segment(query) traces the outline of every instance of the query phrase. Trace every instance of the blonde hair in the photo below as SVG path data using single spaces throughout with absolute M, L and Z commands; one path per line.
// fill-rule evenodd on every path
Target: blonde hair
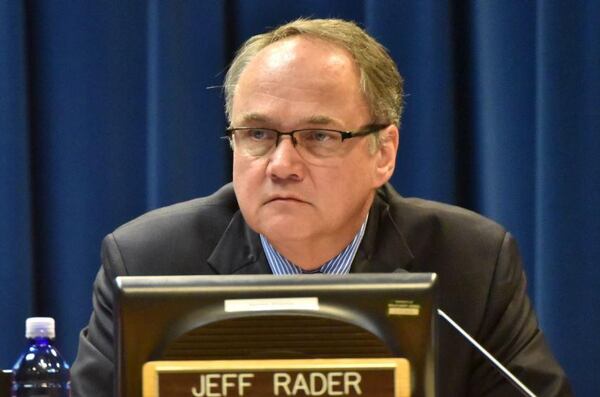
M 247 40 L 238 51 L 226 75 L 224 84 L 227 116 L 230 121 L 234 93 L 241 74 L 250 61 L 264 48 L 273 43 L 292 36 L 301 35 L 308 35 L 340 46 L 348 51 L 354 59 L 360 72 L 360 87 L 367 101 L 374 123 L 381 124 L 394 124 L 399 127 L 401 114 L 403 106 L 403 81 L 398 71 L 395 63 L 384 47 L 353 22 L 337 19 L 297 19 L 266 33 L 256 35 Z

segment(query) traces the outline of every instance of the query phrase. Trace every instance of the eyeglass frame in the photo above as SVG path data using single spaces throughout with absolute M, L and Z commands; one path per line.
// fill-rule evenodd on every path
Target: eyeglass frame
M 302 131 L 322 131 L 339 133 L 341 137 L 341 143 L 348 139 L 365 136 L 378 132 L 389 126 L 391 124 L 372 124 L 367 126 L 365 130 L 359 131 L 346 131 L 327 128 L 304 128 L 283 132 L 273 128 L 257 127 L 230 127 L 225 130 L 226 136 L 220 138 L 229 140 L 230 145 L 233 149 L 233 136 L 235 131 L 264 130 L 275 132 L 277 134 L 274 147 L 273 148 L 277 147 L 282 136 L 290 136 L 293 146 L 296 147 L 298 143 L 294 135 L 296 133 Z

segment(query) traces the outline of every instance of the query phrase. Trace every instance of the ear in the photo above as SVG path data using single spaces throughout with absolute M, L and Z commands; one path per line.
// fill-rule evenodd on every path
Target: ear
M 379 146 L 375 154 L 376 159 L 375 166 L 375 178 L 376 188 L 386 183 L 391 177 L 395 169 L 396 157 L 399 144 L 399 131 L 397 126 L 392 124 L 379 133 Z

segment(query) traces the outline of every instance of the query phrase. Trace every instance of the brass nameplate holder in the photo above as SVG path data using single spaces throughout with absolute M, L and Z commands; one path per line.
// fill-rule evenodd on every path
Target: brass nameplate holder
M 317 359 L 295 360 L 242 360 L 220 361 L 156 361 L 146 363 L 143 368 L 143 397 L 243 397 L 332 396 L 355 397 L 361 396 L 374 397 L 410 397 L 410 370 L 408 360 L 399 358 L 387 359 Z

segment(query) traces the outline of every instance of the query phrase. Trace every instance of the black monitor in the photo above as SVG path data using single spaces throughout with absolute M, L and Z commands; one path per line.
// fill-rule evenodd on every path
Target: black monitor
M 148 361 L 197 360 L 327 359 L 387 358 L 400 357 L 410 361 L 412 396 L 435 397 L 437 350 L 437 298 L 436 275 L 431 273 L 407 273 L 373 274 L 362 273 L 343 275 L 300 275 L 288 276 L 254 275 L 200 276 L 144 276 L 120 277 L 116 279 L 117 296 L 115 322 L 117 368 L 116 379 L 117 395 L 121 397 L 142 397 L 142 367 Z

